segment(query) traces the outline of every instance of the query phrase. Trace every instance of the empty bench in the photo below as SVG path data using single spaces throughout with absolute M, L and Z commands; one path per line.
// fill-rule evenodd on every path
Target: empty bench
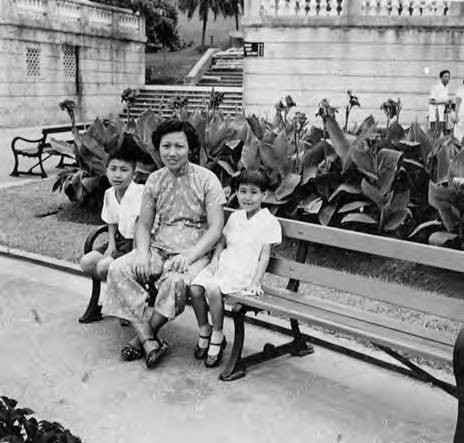
M 220 376 L 222 381 L 230 381 L 245 376 L 247 368 L 286 354 L 301 356 L 313 353 L 311 342 L 318 340 L 300 332 L 299 322 L 343 333 L 371 343 L 406 366 L 405 371 L 426 381 L 437 385 L 452 395 L 457 396 L 456 387 L 436 378 L 410 360 L 410 356 L 418 356 L 442 362 L 452 363 L 456 332 L 443 332 L 397 320 L 381 313 L 371 312 L 312 295 L 310 290 L 302 291 L 299 283 L 307 283 L 359 296 L 366 299 L 393 305 L 460 323 L 464 322 L 464 301 L 423 292 L 392 283 L 355 275 L 323 266 L 306 263 L 309 242 L 395 259 L 461 272 L 464 261 L 464 253 L 460 251 L 415 243 L 280 218 L 284 238 L 296 241 L 295 259 L 272 257 L 267 272 L 287 279 L 286 287 L 263 285 L 264 295 L 252 296 L 239 293 L 227 295 L 224 301 L 232 306 L 231 313 L 234 323 L 234 340 L 230 356 Z M 245 321 L 248 313 L 258 313 L 263 311 L 289 319 L 293 338 L 290 342 L 277 346 L 267 343 L 262 351 L 242 357 L 245 335 Z M 464 336 L 461 335 L 460 351 L 464 359 Z M 464 378 L 464 361 L 462 373 Z
M 61 156 L 57 167 L 63 167 L 67 165 L 64 162 L 65 155 L 54 151 L 48 140 L 49 135 L 64 133 L 71 133 L 72 125 L 63 125 L 47 126 L 43 128 L 41 137 L 37 139 L 29 139 L 19 136 L 15 137 L 11 143 L 11 147 L 14 157 L 14 166 L 10 176 L 29 175 L 39 175 L 43 178 L 47 177 L 43 164 L 46 160 L 52 156 Z M 19 171 L 19 161 L 20 157 L 33 158 L 38 161 L 26 171 Z M 81 123 L 76 125 L 77 130 L 85 129 L 86 124 Z M 67 141 L 71 143 L 73 139 L 70 134 L 70 137 Z M 40 172 L 33 172 L 39 166 Z

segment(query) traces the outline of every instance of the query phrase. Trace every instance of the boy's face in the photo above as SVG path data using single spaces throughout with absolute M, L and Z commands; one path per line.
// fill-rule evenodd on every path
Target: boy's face
M 241 209 L 245 210 L 250 216 L 258 212 L 261 207 L 262 202 L 266 195 L 266 192 L 261 190 L 258 186 L 250 184 L 240 184 L 237 191 L 237 198 Z
M 129 185 L 133 178 L 134 170 L 133 165 L 129 162 L 123 160 L 117 159 L 111 159 L 106 169 L 106 174 L 109 181 L 111 185 L 117 190 L 125 190 Z

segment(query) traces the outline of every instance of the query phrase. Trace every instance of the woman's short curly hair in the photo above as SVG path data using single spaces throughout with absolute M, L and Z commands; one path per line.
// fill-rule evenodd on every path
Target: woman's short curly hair
M 170 120 L 163 121 L 152 134 L 152 140 L 155 150 L 159 150 L 160 143 L 163 136 L 170 133 L 179 132 L 183 132 L 186 136 L 190 152 L 197 152 L 200 148 L 200 140 L 197 132 L 193 126 L 188 122 L 175 119 L 168 119 Z

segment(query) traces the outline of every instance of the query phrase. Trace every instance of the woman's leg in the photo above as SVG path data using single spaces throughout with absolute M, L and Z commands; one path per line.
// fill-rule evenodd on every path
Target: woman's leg
M 80 263 L 82 269 L 85 274 L 95 278 L 99 279 L 96 271 L 97 263 L 105 256 L 98 251 L 92 251 L 82 256 Z

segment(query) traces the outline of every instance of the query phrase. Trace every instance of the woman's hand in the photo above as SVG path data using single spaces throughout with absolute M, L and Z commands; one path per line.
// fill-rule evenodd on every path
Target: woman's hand
M 137 251 L 134 259 L 133 266 L 133 271 L 138 281 L 144 284 L 148 282 L 151 274 L 150 271 L 150 256 L 148 252 L 141 252 Z
M 187 271 L 189 266 L 193 261 L 188 251 L 180 254 L 176 255 L 165 262 L 164 267 L 164 271 L 176 272 L 183 273 Z

